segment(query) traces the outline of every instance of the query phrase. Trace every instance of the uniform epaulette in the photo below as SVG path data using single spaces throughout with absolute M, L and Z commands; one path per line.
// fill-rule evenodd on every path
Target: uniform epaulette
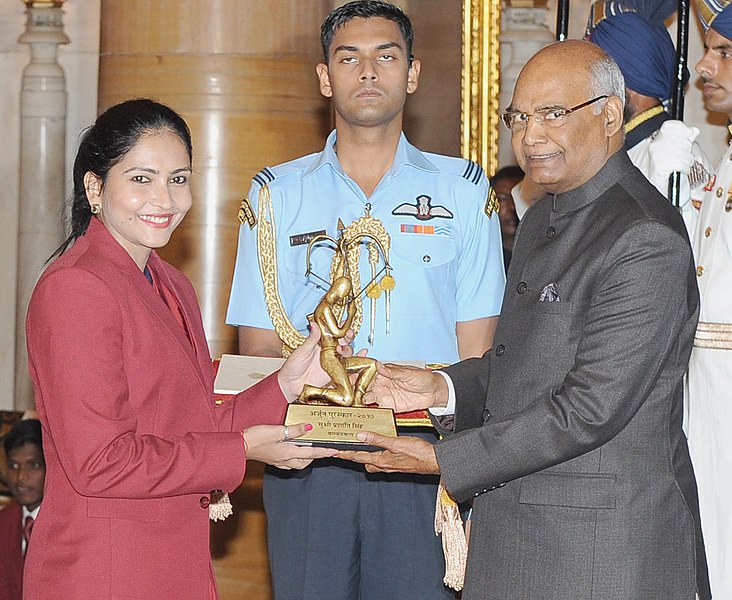
M 261 186 L 263 186 L 275 180 L 275 176 L 269 168 L 265 167 L 258 173 L 252 179 Z
M 466 179 L 472 183 L 476 185 L 479 183 L 484 176 L 484 171 L 482 167 L 478 164 L 470 160 L 466 160 L 466 167 L 462 175 L 462 177 Z

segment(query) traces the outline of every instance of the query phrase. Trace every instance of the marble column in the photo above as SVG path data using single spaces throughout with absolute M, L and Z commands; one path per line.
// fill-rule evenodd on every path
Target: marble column
M 530 1 L 515 0 L 505 6 L 502 12 L 502 25 L 499 37 L 501 57 L 501 78 L 499 106 L 501 111 L 509 106 L 518 74 L 528 59 L 540 49 L 554 41 L 554 36 L 547 24 L 547 9 L 543 0 Z M 516 164 L 510 141 L 510 132 L 501 124 L 499 134 L 498 166 Z
M 28 300 L 46 260 L 62 241 L 64 233 L 60 217 L 64 199 L 66 91 L 63 71 L 58 62 L 58 46 L 70 42 L 63 31 L 62 8 L 63 0 L 26 0 L 27 23 L 25 32 L 18 40 L 30 46 L 31 60 L 23 71 L 20 109 L 21 131 L 18 231 L 18 246 L 15 383 L 15 408 L 22 409 L 33 407 L 32 389 L 28 373 L 24 326 Z

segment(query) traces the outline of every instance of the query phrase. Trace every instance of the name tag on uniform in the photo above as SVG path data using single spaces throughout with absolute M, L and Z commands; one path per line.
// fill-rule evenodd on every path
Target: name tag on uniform
M 313 238 L 319 235 L 325 235 L 327 230 L 319 230 L 311 232 L 298 234 L 290 236 L 289 240 L 291 247 L 308 244 Z

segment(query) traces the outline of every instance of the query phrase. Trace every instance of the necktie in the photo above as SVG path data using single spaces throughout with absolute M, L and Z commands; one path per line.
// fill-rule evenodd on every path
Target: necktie
M 27 552 L 27 551 L 31 534 L 34 524 L 34 519 L 32 516 L 28 515 L 25 519 L 23 527 L 23 538 L 25 542 L 25 547 L 24 556 Z

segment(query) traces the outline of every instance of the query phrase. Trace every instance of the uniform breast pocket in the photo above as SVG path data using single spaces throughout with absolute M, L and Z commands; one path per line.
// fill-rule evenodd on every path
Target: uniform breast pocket
M 307 244 L 296 246 L 287 249 L 278 265 L 279 294 L 289 318 L 298 329 L 303 330 L 308 326 L 306 316 L 312 312 L 328 288 L 333 251 L 332 246 L 325 247 L 321 244 L 314 245 L 311 251 L 310 260 L 311 276 L 305 276 L 308 267 Z
M 456 244 L 451 238 L 443 236 L 415 236 L 392 238 L 392 263 L 394 276 L 397 282 L 397 289 L 394 295 L 394 311 L 403 314 L 417 314 L 424 315 L 432 313 L 439 313 L 445 298 L 451 298 L 454 304 L 455 288 L 455 261 L 457 254 Z
M 302 244 L 297 246 L 288 248 L 284 253 L 284 268 L 295 285 L 302 285 L 305 280 L 305 274 L 308 268 L 308 263 L 307 244 Z M 331 265 L 334 257 L 334 248 L 332 244 L 328 243 L 317 243 L 312 246 L 309 258 L 311 272 L 328 281 L 330 274 Z M 324 285 L 318 278 L 311 275 L 307 280 Z M 281 270 L 283 265 L 279 265 Z
M 393 252 L 397 257 L 422 268 L 428 271 L 443 269 L 455 259 L 457 251 L 455 243 L 451 238 L 444 236 L 404 236 L 392 238 Z
M 284 265 L 280 264 L 280 269 L 284 266 L 285 270 L 291 278 L 302 280 L 307 268 L 307 245 L 288 248 L 284 255 Z M 317 259 L 318 255 L 314 253 L 311 259 Z

